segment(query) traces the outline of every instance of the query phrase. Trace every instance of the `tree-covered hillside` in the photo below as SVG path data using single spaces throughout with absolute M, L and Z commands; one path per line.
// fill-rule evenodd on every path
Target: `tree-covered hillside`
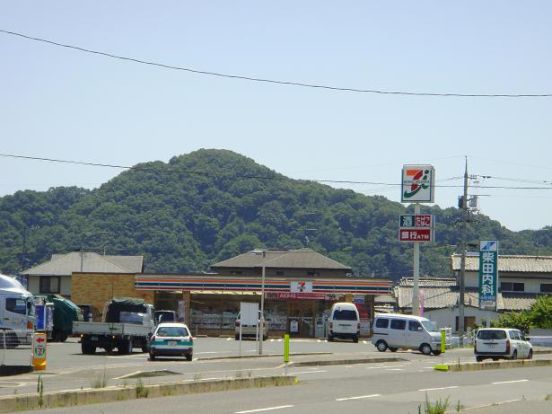
M 155 162 L 141 164 L 121 174 L 99 188 L 91 191 L 78 188 L 55 188 L 45 192 L 23 191 L 0 198 L 0 271 L 14 273 L 50 258 L 51 254 L 83 249 L 114 254 L 144 255 L 146 271 L 167 273 L 207 270 L 210 264 L 255 248 L 299 248 L 306 245 L 354 268 L 355 275 L 397 278 L 410 274 L 412 266 L 412 247 L 397 241 L 398 217 L 408 211 L 402 205 L 378 196 L 370 197 L 347 190 L 338 190 L 316 183 L 289 179 L 238 154 L 224 150 L 200 150 L 190 154 L 172 158 L 169 163 Z M 552 254 L 552 228 L 514 233 L 483 215 L 468 227 L 468 241 L 499 239 L 501 254 Z M 436 214 L 436 242 L 422 247 L 421 273 L 431 275 L 450 275 L 450 256 L 459 240 L 461 215 L 457 209 L 445 209 L 424 207 L 422 211 Z

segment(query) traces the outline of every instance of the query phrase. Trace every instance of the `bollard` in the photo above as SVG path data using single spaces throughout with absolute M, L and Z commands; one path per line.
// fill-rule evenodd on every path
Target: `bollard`
M 283 354 L 284 358 L 284 363 L 289 363 L 289 341 L 290 339 L 289 334 L 285 334 L 284 337 L 284 350 Z
M 47 334 L 35 332 L 33 336 L 33 357 L 32 364 L 35 370 L 46 370 L 47 360 L 46 356 L 47 352 Z
M 446 349 L 446 331 L 445 329 L 441 329 L 441 353 L 445 353 Z

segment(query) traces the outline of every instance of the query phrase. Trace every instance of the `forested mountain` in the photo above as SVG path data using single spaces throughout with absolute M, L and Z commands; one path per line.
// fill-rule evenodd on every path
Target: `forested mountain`
M 404 206 L 381 197 L 364 196 L 349 190 L 339 190 L 317 183 L 289 179 L 238 154 L 224 150 L 200 150 L 186 155 L 175 157 L 167 163 L 155 162 L 140 164 L 116 177 L 94 191 L 77 188 L 53 188 L 46 192 L 24 191 L 0 198 L 0 271 L 14 273 L 50 258 L 52 253 L 62 253 L 81 249 L 110 254 L 144 255 L 146 272 L 170 273 L 207 270 L 210 264 L 255 248 L 287 249 L 304 247 L 307 242 L 310 247 L 352 267 L 355 275 L 397 278 L 412 274 L 412 246 L 397 242 L 398 216 L 408 211 Z M 535 231 L 513 232 L 484 216 L 479 216 L 468 228 L 468 240 L 499 240 L 501 254 L 552 254 L 552 228 Z M 461 215 L 456 208 L 423 207 L 423 211 L 436 215 L 436 242 L 422 247 L 421 274 L 439 276 L 450 275 L 450 257 L 459 239 Z

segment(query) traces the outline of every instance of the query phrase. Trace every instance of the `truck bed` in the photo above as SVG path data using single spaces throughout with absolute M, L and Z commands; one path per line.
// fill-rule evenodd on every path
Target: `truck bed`
M 152 331 L 152 327 L 128 323 L 91 322 L 75 321 L 73 324 L 73 334 L 82 335 L 99 335 L 130 336 L 147 336 Z

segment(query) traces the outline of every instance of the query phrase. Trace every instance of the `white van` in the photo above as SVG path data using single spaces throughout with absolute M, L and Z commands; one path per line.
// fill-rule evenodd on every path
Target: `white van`
M 437 329 L 435 323 L 426 318 L 412 315 L 394 314 L 377 314 L 373 322 L 371 343 L 381 352 L 385 352 L 388 349 L 394 352 L 399 348 L 408 349 L 416 349 L 426 355 L 434 354 L 438 356 L 441 352 L 441 337 L 440 333 Z
M 354 343 L 358 342 L 360 331 L 360 320 L 359 313 L 355 304 L 347 302 L 337 302 L 332 306 L 326 327 L 327 335 L 327 340 L 331 342 L 336 338 L 347 338 L 352 339 Z
M 13 348 L 20 344 L 30 344 L 34 328 L 35 314 L 35 308 L 33 295 L 22 286 L 15 278 L 0 274 L 0 348 Z

